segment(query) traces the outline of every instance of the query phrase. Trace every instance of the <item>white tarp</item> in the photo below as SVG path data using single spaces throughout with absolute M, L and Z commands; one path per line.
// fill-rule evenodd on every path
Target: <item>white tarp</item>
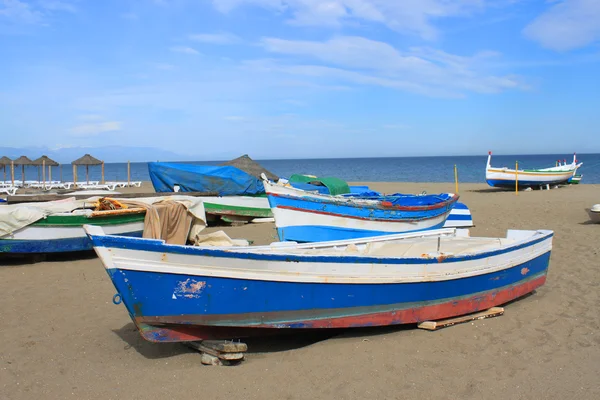
M 57 201 L 30 203 L 25 203 L 10 205 L 4 205 L 0 206 L 0 238 L 8 235 L 33 223 L 50 215 L 62 213 L 69 213 L 77 209 L 89 207 L 101 197 L 97 196 L 86 199 L 78 200 L 72 197 Z M 196 218 L 189 236 L 195 235 L 203 230 L 206 225 L 206 219 L 204 206 L 201 198 L 179 195 L 174 196 L 168 196 L 128 199 L 120 198 L 115 200 L 125 203 L 129 200 L 143 204 L 150 205 L 164 201 L 174 201 L 184 205 L 190 213 Z

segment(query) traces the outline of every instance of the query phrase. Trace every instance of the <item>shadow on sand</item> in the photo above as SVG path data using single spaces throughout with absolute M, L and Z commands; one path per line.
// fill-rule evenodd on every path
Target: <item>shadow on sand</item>
M 0 254 L 0 266 L 18 266 L 34 264 L 42 262 L 67 262 L 77 260 L 84 260 L 97 258 L 96 253 L 92 250 L 80 252 L 57 253 L 35 254 Z
M 271 335 L 256 337 L 241 338 L 240 340 L 248 345 L 248 354 L 257 353 L 270 353 L 283 352 L 303 348 L 331 338 L 347 330 L 339 329 L 324 329 L 320 330 L 306 330 L 301 332 L 295 331 L 279 331 Z M 138 352 L 145 357 L 151 359 L 156 359 L 165 358 L 190 353 L 198 352 L 181 343 L 155 343 L 149 342 L 142 338 L 137 329 L 133 323 L 129 323 L 121 328 L 112 331 L 126 343 L 124 349 L 134 348 Z

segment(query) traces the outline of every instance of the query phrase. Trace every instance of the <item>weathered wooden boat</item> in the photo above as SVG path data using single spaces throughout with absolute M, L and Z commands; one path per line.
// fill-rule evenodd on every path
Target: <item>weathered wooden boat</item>
M 568 182 L 572 184 L 579 184 L 581 182 L 583 175 L 584 174 L 575 174 Z
M 18 230 L 7 236 L 0 237 L 0 254 L 33 254 L 87 251 L 92 250 L 92 243 L 82 227 L 86 224 L 92 224 L 102 226 L 107 234 L 114 234 L 141 237 L 144 227 L 145 209 L 140 208 L 136 209 L 119 210 L 119 212 L 107 211 L 77 210 L 73 212 L 50 215 Z
M 171 342 L 237 338 L 285 329 L 342 328 L 416 323 L 467 314 L 503 304 L 529 293 L 544 284 L 549 263 L 553 231 L 508 231 L 506 238 L 486 238 L 468 237 L 464 230 L 446 229 L 341 241 L 301 244 L 288 242 L 256 247 L 204 247 L 167 245 L 163 241 L 106 235 L 100 226 L 84 226 L 117 292 L 112 300 L 117 304 L 122 301 L 143 338 L 153 342 Z
M 591 209 L 587 210 L 590 218 L 591 222 L 596 223 L 600 223 L 600 204 L 597 204 L 593 206 L 592 205 Z
M 374 199 L 325 195 L 309 192 L 295 188 L 273 183 L 265 179 L 263 183 L 273 212 L 280 241 L 312 242 L 349 239 L 439 228 L 443 226 L 459 196 L 455 194 L 423 195 L 399 195 L 378 197 Z
M 549 185 L 554 185 L 563 184 L 569 181 L 575 174 L 577 170 L 582 164 L 577 162 L 575 154 L 572 163 L 548 168 L 538 169 L 523 169 L 517 170 L 505 167 L 501 168 L 496 168 L 491 166 L 491 159 L 492 153 L 489 151 L 486 169 L 486 181 L 491 187 L 508 188 L 515 188 L 518 183 L 519 188 L 536 187 L 543 187 Z
M 177 192 L 183 194 L 190 192 L 212 192 L 219 195 L 203 197 L 206 214 L 219 217 L 236 217 L 249 219 L 271 217 L 271 213 L 260 176 L 261 172 L 267 175 L 272 179 L 278 179 L 278 177 L 266 170 L 246 155 L 245 155 L 229 162 L 214 166 L 176 163 L 149 163 L 148 167 L 151 180 L 156 192 Z

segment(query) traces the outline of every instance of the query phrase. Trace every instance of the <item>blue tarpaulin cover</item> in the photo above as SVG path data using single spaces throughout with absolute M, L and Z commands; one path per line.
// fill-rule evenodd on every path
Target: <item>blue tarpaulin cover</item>
M 250 195 L 265 194 L 264 186 L 261 180 L 235 167 L 229 166 L 205 166 L 190 164 L 155 162 L 148 163 L 149 174 L 153 185 L 156 192 L 174 192 L 174 185 L 179 185 L 179 192 L 216 192 L 221 196 L 244 195 Z

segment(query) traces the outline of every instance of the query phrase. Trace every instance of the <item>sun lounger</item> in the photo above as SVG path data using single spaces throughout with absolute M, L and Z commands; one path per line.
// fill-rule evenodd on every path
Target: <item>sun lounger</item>
M 11 196 L 15 195 L 18 188 L 16 187 L 10 186 L 12 187 L 0 187 L 0 193 L 4 193 L 10 196 Z

